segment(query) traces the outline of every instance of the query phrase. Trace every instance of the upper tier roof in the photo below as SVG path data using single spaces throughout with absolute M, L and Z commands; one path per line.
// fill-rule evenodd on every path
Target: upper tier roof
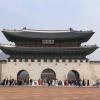
M 24 40 L 22 39 L 27 40 L 44 40 L 42 39 L 46 40 L 49 39 L 53 40 L 51 39 L 58 40 L 62 40 L 73 41 L 77 41 L 84 42 L 88 41 L 93 34 L 95 32 L 91 31 L 78 31 L 70 29 L 71 30 L 32 30 L 28 29 L 16 30 L 5 30 L 5 29 L 1 32 L 3 32 L 6 38 L 10 41 L 14 42 L 15 40 L 19 41 L 20 40 Z

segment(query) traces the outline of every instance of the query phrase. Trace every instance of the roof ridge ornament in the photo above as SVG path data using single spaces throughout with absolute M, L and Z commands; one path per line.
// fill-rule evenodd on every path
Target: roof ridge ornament
M 73 30 L 70 26 L 69 30 L 72 31 Z
M 22 28 L 25 30 L 28 28 L 24 27 Z
M 71 32 L 75 31 L 71 26 L 69 29 L 70 33 Z

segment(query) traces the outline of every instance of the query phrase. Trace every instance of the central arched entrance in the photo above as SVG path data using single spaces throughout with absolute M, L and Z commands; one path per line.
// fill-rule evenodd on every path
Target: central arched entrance
M 26 83 L 26 86 L 29 82 L 29 75 L 27 71 L 26 70 L 22 70 L 18 72 L 17 76 L 17 80 L 19 85 L 25 85 Z
M 56 75 L 54 71 L 53 70 L 48 68 L 48 69 L 43 70 L 41 74 L 41 79 L 46 80 L 55 80 L 56 79 Z
M 80 77 L 79 73 L 75 70 L 71 70 L 70 72 L 69 70 L 67 77 L 69 81 L 75 81 L 80 79 Z

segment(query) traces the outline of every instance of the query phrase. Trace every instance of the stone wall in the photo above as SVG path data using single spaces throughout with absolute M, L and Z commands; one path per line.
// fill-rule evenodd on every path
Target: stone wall
M 1 81 L 2 69 L 2 62 L 0 62 L 0 79 Z
M 67 79 L 68 72 L 71 70 L 74 70 L 78 72 L 80 76 L 81 79 L 87 79 L 91 80 L 91 84 L 94 80 L 99 79 L 100 79 L 100 63 L 92 63 L 88 61 L 84 60 L 83 61 L 77 60 L 78 61 L 73 60 L 70 62 L 69 60 L 65 60 L 64 63 L 62 60 L 56 61 L 55 59 L 51 62 L 49 59 L 45 62 L 43 59 L 39 61 L 37 59 L 32 62 L 30 59 L 26 62 L 23 60 L 20 62 L 19 62 L 18 58 L 15 62 L 12 58 L 12 60 L 5 62 L 7 63 L 2 63 L 2 79 L 6 78 L 10 79 L 11 78 L 17 79 L 17 75 L 19 71 L 24 70 L 26 70 L 28 72 L 31 79 L 37 80 L 42 77 L 41 76 L 42 71 L 49 68 L 53 70 L 56 74 L 56 78 L 59 80 L 63 80 Z
M 94 62 L 90 62 L 90 67 L 92 74 L 91 72 L 92 76 L 92 79 L 95 80 L 100 79 L 100 62 L 96 61 L 92 61 Z

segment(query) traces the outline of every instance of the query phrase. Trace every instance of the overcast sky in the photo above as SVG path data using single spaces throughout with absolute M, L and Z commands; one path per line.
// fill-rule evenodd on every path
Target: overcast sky
M 92 29 L 95 33 L 92 37 L 86 44 L 92 45 L 95 44 L 100 47 L 100 8 L 100 0 L 0 0 L 0 28 L 1 30 L 5 28 L 10 29 L 20 29 L 26 26 L 27 28 L 40 29 L 67 29 L 70 27 L 77 30 L 90 30 Z M 87 57 L 90 58 L 92 60 L 100 60 L 100 49 L 99 49 L 94 52 L 94 53 Z M 0 43 L 8 43 L 8 42 L 1 32 L 0 35 Z

